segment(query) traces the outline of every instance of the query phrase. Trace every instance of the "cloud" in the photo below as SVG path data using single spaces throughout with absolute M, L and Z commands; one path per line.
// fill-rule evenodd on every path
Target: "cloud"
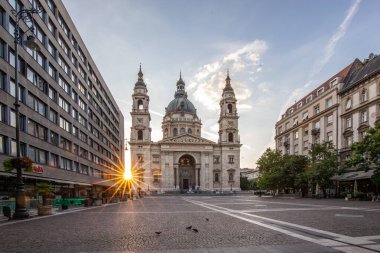
M 361 0 L 355 0 L 351 5 L 347 12 L 346 11 L 346 15 L 344 19 L 330 39 L 323 51 L 323 53 L 321 57 L 316 63 L 313 68 L 313 70 L 311 76 L 318 74 L 327 63 L 334 54 L 335 48 L 337 44 L 344 36 L 349 26 L 359 7 Z
M 255 80 L 255 75 L 262 70 L 261 60 L 268 47 L 266 42 L 262 40 L 256 40 L 243 46 L 231 53 L 229 53 L 219 59 L 200 68 L 191 81 L 188 90 L 192 93 L 194 98 L 201 103 L 208 109 L 214 111 L 219 110 L 219 103 L 221 96 L 222 90 L 225 84 L 226 72 L 228 68 L 230 70 L 231 82 L 235 92 L 236 97 L 239 101 L 238 108 L 244 110 L 249 110 L 253 107 L 246 101 L 251 97 L 252 93 L 250 88 L 247 83 L 239 80 L 248 80 L 251 82 Z

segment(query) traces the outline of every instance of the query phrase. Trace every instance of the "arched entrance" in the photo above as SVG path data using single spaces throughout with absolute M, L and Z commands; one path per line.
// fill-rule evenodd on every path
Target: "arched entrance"
M 181 156 L 178 162 L 179 166 L 179 186 L 181 190 L 186 190 L 190 189 L 190 186 L 194 191 L 196 184 L 196 176 L 195 159 L 190 155 L 185 155 Z

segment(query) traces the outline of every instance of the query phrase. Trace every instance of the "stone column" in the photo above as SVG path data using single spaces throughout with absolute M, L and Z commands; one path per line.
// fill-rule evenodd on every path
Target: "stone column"
M 174 168 L 174 184 L 176 190 L 177 188 L 177 183 L 178 185 L 177 176 L 178 171 L 177 173 L 177 168 Z
M 194 172 L 195 176 L 195 187 L 197 188 L 198 185 L 199 187 L 198 180 L 198 170 L 199 169 L 195 168 L 194 169 L 195 174 Z

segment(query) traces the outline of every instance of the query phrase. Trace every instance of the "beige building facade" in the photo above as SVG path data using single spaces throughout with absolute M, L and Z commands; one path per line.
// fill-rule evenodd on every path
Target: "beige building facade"
M 326 141 L 331 141 L 336 147 L 340 148 L 340 135 L 338 134 L 339 118 L 340 113 L 338 91 L 342 86 L 353 64 L 350 64 L 311 92 L 288 108 L 281 118 L 276 124 L 276 133 L 275 137 L 276 145 L 276 149 L 282 151 L 283 154 L 307 155 L 312 144 L 319 143 Z
M 196 109 L 188 97 L 181 75 L 176 85 L 177 89 L 174 98 L 165 109 L 165 113 L 162 123 L 162 140 L 154 143 L 151 139 L 151 134 L 148 89 L 143 79 L 143 74 L 140 68 L 132 97 L 133 101 L 131 115 L 132 121 L 130 141 L 131 161 L 131 166 L 139 172 L 139 185 L 143 190 L 163 192 L 174 191 L 191 191 L 195 190 L 212 191 L 240 191 L 240 145 L 238 122 L 238 115 L 236 107 L 237 102 L 228 74 L 220 101 L 219 136 L 218 143 L 206 139 L 201 136 L 201 130 L 202 124 Z

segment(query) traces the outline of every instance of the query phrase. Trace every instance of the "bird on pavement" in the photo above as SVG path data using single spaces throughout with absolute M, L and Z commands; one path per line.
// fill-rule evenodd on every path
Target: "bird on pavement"
M 206 218 L 206 221 L 209 221 L 209 218 Z
M 154 233 L 156 233 L 156 235 L 159 235 L 163 232 L 159 231 Z
M 199 232 L 198 229 L 194 229 L 196 228 L 192 229 L 195 233 L 198 233 Z
M 187 230 L 189 230 L 193 227 L 191 226 L 186 227 Z

